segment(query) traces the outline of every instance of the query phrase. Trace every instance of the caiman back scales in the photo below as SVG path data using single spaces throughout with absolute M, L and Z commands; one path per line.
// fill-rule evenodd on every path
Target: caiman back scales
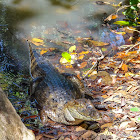
M 64 74 L 60 74 L 56 68 L 46 59 L 42 56 L 41 56 L 34 50 L 32 50 L 31 44 L 29 44 L 30 54 L 30 62 L 31 76 L 33 79 L 31 86 L 31 91 L 35 98 L 37 102 L 41 109 L 41 119 L 44 125 L 47 122 L 48 118 L 49 118 L 54 121 L 65 124 L 70 125 L 75 125 L 80 123 L 85 120 L 90 121 L 96 121 L 100 120 L 100 115 L 93 105 L 90 100 L 85 98 L 83 93 L 79 88 L 77 82 L 74 82 L 74 80 L 70 79 L 75 79 L 75 81 L 76 81 L 80 80 L 75 76 L 72 77 L 74 78 L 68 78 L 70 77 Z

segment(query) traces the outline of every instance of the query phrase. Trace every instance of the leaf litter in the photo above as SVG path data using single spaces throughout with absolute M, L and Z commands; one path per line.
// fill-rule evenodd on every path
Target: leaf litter
M 51 129 L 47 133 L 39 131 L 36 135 L 36 139 L 41 140 L 51 139 L 66 140 L 80 140 L 85 139 L 90 140 L 94 139 L 97 140 L 110 139 L 114 140 L 119 139 L 132 139 L 136 140 L 140 139 L 140 85 L 139 81 L 140 79 L 140 67 L 139 40 L 133 45 L 126 35 L 134 33 L 126 28 L 120 28 L 120 31 L 109 30 L 114 33 L 120 34 L 124 36 L 128 45 L 124 47 L 118 46 L 120 47 L 115 48 L 115 53 L 111 56 L 112 51 L 106 55 L 107 50 L 105 47 L 110 45 L 110 43 L 103 42 L 99 42 L 90 38 L 76 38 L 75 44 L 63 40 L 63 42 L 67 42 L 69 45 L 64 55 L 63 51 L 59 57 L 56 53 L 53 59 L 49 58 L 52 63 L 57 59 L 57 65 L 55 64 L 60 72 L 65 72 L 69 71 L 75 73 L 80 79 L 84 78 L 84 82 L 86 85 L 86 89 L 90 91 L 90 95 L 94 98 L 94 106 L 103 106 L 99 109 L 97 108 L 102 115 L 102 120 L 96 124 L 100 126 L 92 129 L 88 129 L 95 123 L 84 122 L 78 126 L 68 126 L 60 125 L 54 122 L 50 121 L 46 127 Z M 40 46 L 42 45 L 42 48 L 40 48 L 41 55 L 47 54 L 49 52 L 44 50 L 48 48 L 44 44 L 45 41 L 34 39 L 34 43 Z M 115 16 L 111 18 L 116 18 Z M 71 62 L 73 58 L 73 62 Z M 74 57 L 71 56 L 74 55 Z

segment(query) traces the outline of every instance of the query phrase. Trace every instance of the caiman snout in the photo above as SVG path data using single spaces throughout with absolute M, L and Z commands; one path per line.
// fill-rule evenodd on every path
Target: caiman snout
M 91 101 L 87 99 L 83 98 L 81 99 L 79 99 L 71 101 L 66 104 L 65 105 L 65 117 L 67 120 L 68 121 L 74 121 L 79 120 L 84 121 L 82 120 L 91 121 L 97 121 L 101 120 L 101 115 L 95 108 Z

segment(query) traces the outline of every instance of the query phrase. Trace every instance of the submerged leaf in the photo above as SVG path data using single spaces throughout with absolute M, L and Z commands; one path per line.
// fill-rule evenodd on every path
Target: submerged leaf
M 42 55 L 48 51 L 46 50 L 41 50 L 40 55 Z
M 70 54 L 71 53 L 75 51 L 76 50 L 76 46 L 74 45 L 73 47 L 72 45 L 69 49 Z
M 63 59 L 64 57 L 69 63 L 71 60 L 71 55 L 69 53 L 65 52 L 63 52 L 62 55 Z
M 37 42 L 43 42 L 43 40 L 37 38 L 33 38 L 32 41 Z

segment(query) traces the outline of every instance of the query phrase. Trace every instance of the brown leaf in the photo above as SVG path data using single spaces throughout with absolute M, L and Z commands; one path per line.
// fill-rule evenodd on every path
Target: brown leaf
M 82 127 L 80 126 L 76 128 L 76 131 L 81 131 L 86 130 Z
M 82 62 L 79 67 L 80 68 L 84 68 L 87 64 L 87 62 Z
M 94 139 L 97 135 L 98 134 L 93 131 L 88 130 L 88 131 L 81 136 L 80 139 L 84 139 L 85 140 L 89 138 Z
M 101 129 L 106 128 L 108 128 L 114 124 L 112 123 L 105 123 L 107 124 L 103 124 L 101 127 Z
M 96 46 L 105 46 L 110 44 L 108 43 L 102 42 L 90 40 L 91 43 Z

